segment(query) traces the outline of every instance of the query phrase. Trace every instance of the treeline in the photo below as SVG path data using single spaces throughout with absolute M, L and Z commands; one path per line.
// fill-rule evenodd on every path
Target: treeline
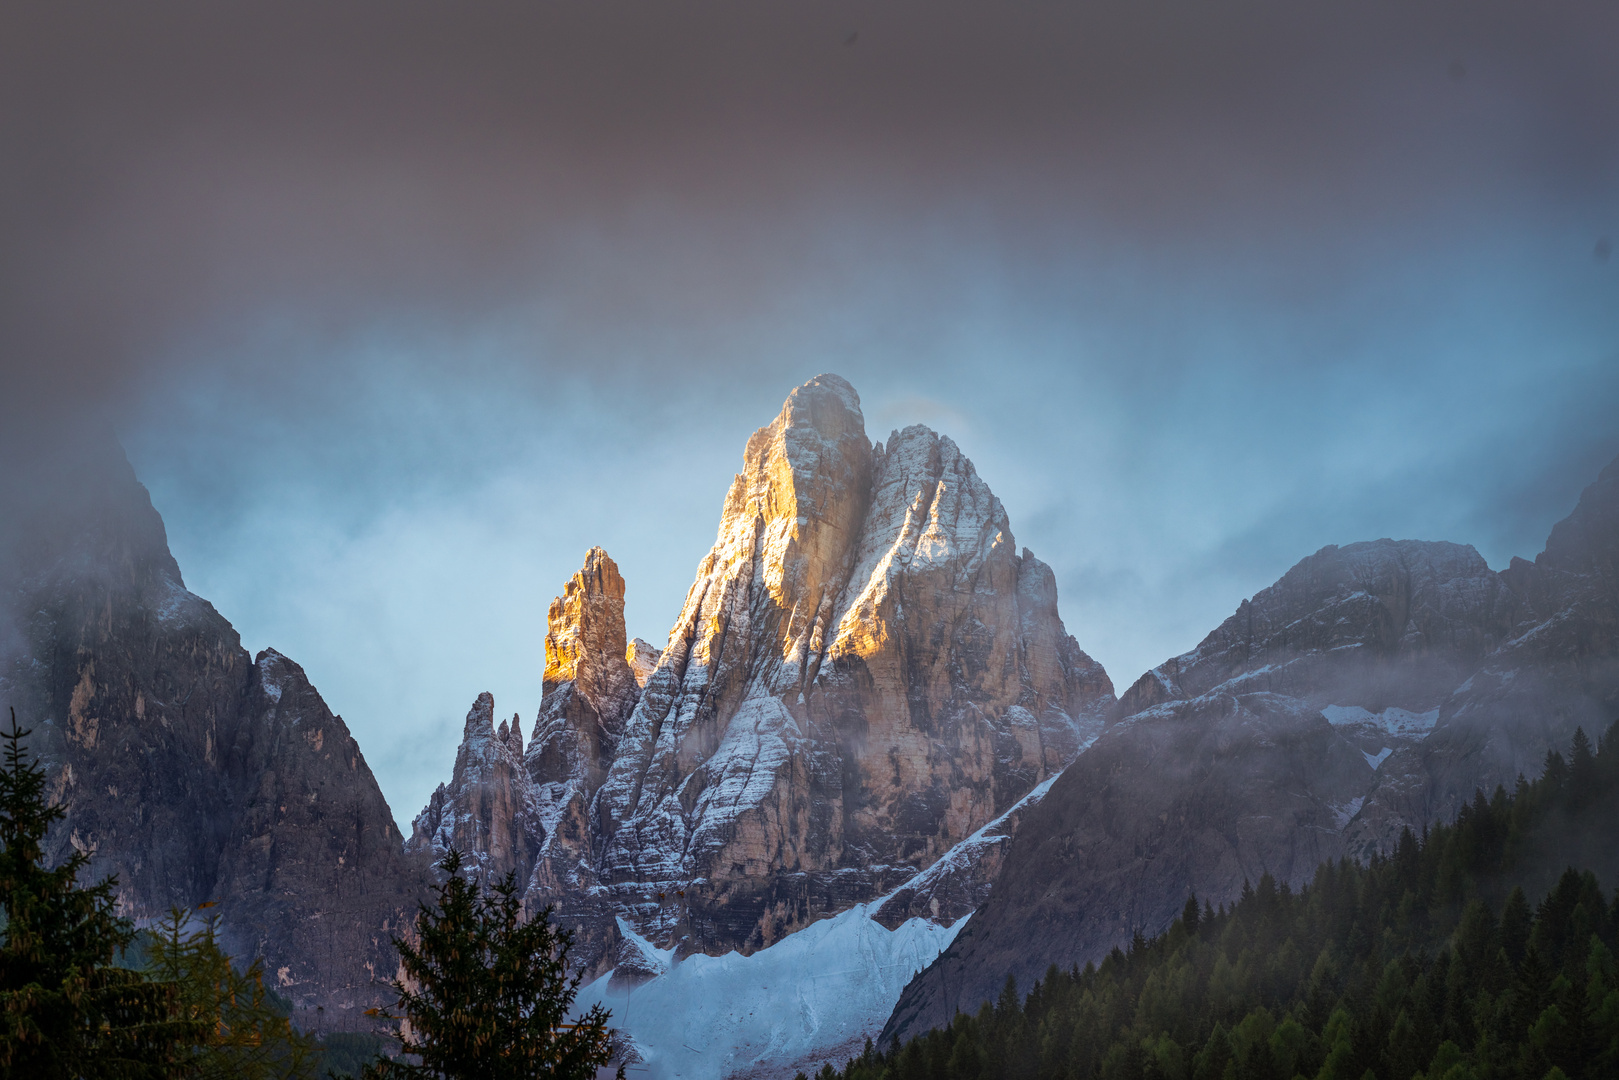
M 840 1072 L 828 1064 L 816 1080 L 1290 1080 L 1296 1076 L 1321 1080 L 1556 1080 L 1619 1076 L 1619 896 L 1606 897 L 1593 873 L 1550 870 L 1551 860 L 1571 851 L 1619 851 L 1619 727 L 1616 723 L 1595 751 L 1580 730 L 1568 754 L 1549 753 L 1542 778 L 1474 799 L 1452 823 L 1418 838 L 1406 830 L 1390 856 L 1322 864 L 1309 884 L 1297 892 L 1265 875 L 1227 910 L 1189 899 L 1181 917 L 1158 938 L 1141 937 L 1081 971 L 1050 969 L 1023 1000 L 1010 980 L 997 1002 L 884 1053 L 870 1046 Z

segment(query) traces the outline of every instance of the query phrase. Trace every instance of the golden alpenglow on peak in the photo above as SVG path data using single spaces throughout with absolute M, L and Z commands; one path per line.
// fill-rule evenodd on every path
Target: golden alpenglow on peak
M 751 436 L 723 504 L 715 543 L 702 561 L 663 651 L 625 640 L 622 579 L 607 554 L 595 548 L 551 608 L 544 699 L 525 758 L 524 792 L 500 804 L 524 807 L 529 903 L 553 903 L 580 937 L 582 957 L 605 970 L 625 948 L 619 921 L 655 947 L 714 953 L 757 950 L 820 917 L 897 890 L 890 919 L 917 913 L 946 925 L 980 903 L 1015 817 L 972 854 L 919 878 L 955 845 L 1006 813 L 1093 739 L 1114 696 L 1106 675 L 1062 629 L 1051 571 L 1027 552 L 1019 554 L 1003 507 L 953 441 L 917 425 L 873 446 L 853 387 L 826 373 L 791 391 L 777 416 Z
M 590 664 L 611 653 L 623 656 L 626 637 L 624 614 L 625 583 L 616 564 L 600 546 L 588 550 L 582 567 L 565 585 L 562 595 L 553 599 L 548 610 L 548 630 L 545 640 L 545 660 L 544 683 L 546 693 L 559 684 L 580 678 L 581 667 L 586 669 L 585 680 L 591 681 Z

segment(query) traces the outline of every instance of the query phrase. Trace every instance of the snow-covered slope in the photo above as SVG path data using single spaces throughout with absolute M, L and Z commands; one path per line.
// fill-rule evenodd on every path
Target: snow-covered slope
M 990 883 L 985 868 L 999 869 L 1001 854 L 1021 819 L 1047 795 L 1058 776 L 1043 781 L 1007 811 L 950 849 L 928 869 L 888 894 L 816 922 L 753 954 L 692 955 L 680 961 L 675 948 L 659 949 L 621 918 L 617 967 L 581 989 L 575 1008 L 581 1012 L 598 1003 L 612 1011 L 611 1025 L 627 1036 L 631 1070 L 661 1080 L 692 1078 L 754 1080 L 816 1071 L 825 1062 L 839 1064 L 860 1052 L 867 1037 L 875 1040 L 907 982 L 948 947 L 972 915 L 941 924 L 939 896 L 955 911 L 981 903 Z
M 673 949 L 658 951 L 623 925 L 627 944 L 637 945 L 662 972 L 638 984 L 608 974 L 581 988 L 576 1005 L 581 1012 L 597 1002 L 612 1011 L 611 1025 L 627 1035 L 633 1050 L 630 1074 L 658 1080 L 700 1080 L 789 1075 L 799 1068 L 811 1073 L 826 1061 L 839 1062 L 859 1052 L 866 1038 L 875 1038 L 906 983 L 944 950 L 970 916 L 944 927 L 916 917 L 890 931 L 872 917 L 883 901 L 879 899 L 810 925 L 753 954 L 695 955 L 676 961 Z

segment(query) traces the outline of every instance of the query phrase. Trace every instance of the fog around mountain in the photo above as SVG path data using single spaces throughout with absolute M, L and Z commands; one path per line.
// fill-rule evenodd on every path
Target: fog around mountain
M 656 12 L 632 5 L 251 7 L 168 3 L 119 14 L 68 4 L 10 5 L 0 21 L 0 412 L 7 438 L 38 447 L 76 438 L 68 421 L 112 426 L 153 495 L 188 583 L 242 630 L 246 645 L 295 655 L 365 747 L 398 818 L 421 806 L 455 747 L 467 701 L 482 689 L 531 718 L 539 702 L 544 607 L 594 543 L 625 570 L 630 634 L 660 641 L 677 614 L 745 438 L 791 386 L 831 369 L 859 386 L 873 438 L 920 421 L 955 439 L 1006 504 L 1020 540 L 1055 570 L 1066 625 L 1121 685 L 1197 640 L 1303 555 L 1326 544 L 1387 537 L 1472 542 L 1494 568 L 1530 554 L 1619 445 L 1610 420 L 1619 404 L 1619 107 L 1612 5 L 1360 5 L 1354 12 L 1254 6 L 826 5 L 790 12 L 704 2 Z

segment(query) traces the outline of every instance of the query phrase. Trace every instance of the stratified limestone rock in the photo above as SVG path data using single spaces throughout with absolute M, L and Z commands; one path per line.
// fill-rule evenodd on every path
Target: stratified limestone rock
M 599 546 L 588 551 L 583 568 L 568 582 L 563 593 L 549 608 L 544 696 L 525 764 L 534 786 L 536 861 L 530 883 L 531 892 L 548 899 L 594 886 L 598 843 L 590 813 L 591 802 L 608 773 L 630 713 L 639 699 L 641 687 L 628 658 L 623 610 L 625 586 L 617 565 Z
M 1351 852 L 1386 851 L 1403 826 L 1451 819 L 1478 789 L 1513 788 L 1518 775 L 1538 776 L 1548 749 L 1566 749 L 1577 726 L 1594 739 L 1619 717 L 1619 461 L 1615 461 L 1584 491 L 1573 513 L 1553 528 L 1544 551 L 1532 563 L 1516 557 L 1498 578 L 1511 597 L 1512 626 L 1502 642 L 1438 707 L 1433 732 L 1416 747 L 1399 749 L 1379 770 L 1379 781 L 1349 829 Z
M 866 439 L 857 395 L 837 376 L 820 376 L 792 393 L 776 421 L 754 434 L 725 504 L 718 536 L 634 713 L 595 805 L 602 840 L 599 877 L 640 931 L 656 943 L 706 951 L 759 948 L 813 919 L 897 885 L 1004 811 L 1092 739 L 1113 696 L 1106 675 L 1061 631 L 1051 571 L 1027 553 L 1017 554 L 1003 508 L 952 442 L 918 425 L 874 448 Z
M 625 655 L 638 686 L 644 688 L 647 680 L 655 669 L 662 651 L 640 638 L 635 638 L 627 647 Z
M 624 609 L 625 584 L 616 564 L 600 546 L 588 551 L 583 566 L 566 585 L 562 596 L 553 599 L 548 612 L 548 631 L 545 641 L 544 693 L 548 698 L 568 683 L 609 736 L 639 698 L 638 686 L 627 655 Z M 545 743 L 552 729 L 549 721 L 536 730 L 536 742 Z
M 280 992 L 304 1008 L 306 1021 L 319 1025 L 322 1017 L 307 1015 L 315 1005 L 346 1010 L 377 1000 L 392 1000 L 386 984 L 398 967 L 392 941 L 414 917 L 422 883 L 421 863 L 401 859 L 401 836 L 357 744 L 340 718 L 332 714 L 299 665 L 268 649 L 254 660 L 242 722 L 222 755 L 232 787 L 247 796 L 224 842 L 215 890 L 232 945 L 244 956 L 265 956 L 267 976 Z
M 1509 635 L 1520 604 L 1472 547 L 1441 542 L 1379 540 L 1342 547 L 1330 546 L 1303 560 L 1272 586 L 1255 595 L 1190 653 L 1171 659 L 1145 675 L 1121 697 L 1116 715 L 1127 716 L 1165 700 L 1194 698 L 1240 676 L 1247 691 L 1270 690 L 1328 704 L 1394 705 L 1424 709 L 1436 705 Z
M 813 745 L 782 699 L 797 698 L 819 664 L 870 495 L 872 455 L 853 391 L 841 380 L 823 377 L 794 392 L 775 423 L 756 432 L 747 445 L 744 467 L 726 497 L 718 540 L 701 565 L 677 624 L 633 716 L 599 802 L 598 819 L 608 841 L 602 867 L 607 879 L 644 900 L 651 893 L 687 892 L 686 903 L 674 910 L 642 904 L 648 921 L 725 906 L 730 883 L 772 882 L 779 872 L 801 872 L 803 845 L 818 843 L 817 863 L 841 847 L 841 778 L 835 757 L 804 753 Z M 717 870 L 713 897 L 693 881 L 706 876 L 698 866 Z M 667 937 L 674 926 L 657 926 L 654 939 Z
M 883 1032 L 882 1040 L 904 1039 L 949 1021 L 956 1011 L 994 998 L 1011 974 L 1021 988 L 1032 986 L 1054 962 L 1063 967 L 1099 959 L 1138 930 L 1155 933 L 1178 915 L 1193 883 L 1199 895 L 1226 902 L 1266 871 L 1295 882 L 1341 851 L 1342 806 L 1371 781 L 1372 768 L 1317 712 L 1286 696 L 1265 692 L 1162 706 L 1105 734 L 1057 779 L 1050 794 L 1027 813 L 985 902 L 947 950 L 907 986 Z
M 414 908 L 422 875 L 403 855 L 391 814 L 345 724 L 330 713 L 297 666 L 270 650 L 251 661 L 232 626 L 205 601 L 186 590 L 160 518 L 115 443 L 103 438 L 10 459 L 0 482 L 0 706 L 13 705 L 69 814 L 49 836 L 48 853 L 57 861 L 76 848 L 91 854 L 89 878 L 116 873 L 123 910 L 140 920 L 209 901 L 218 903 L 228 945 L 247 956 L 263 954 L 273 983 L 299 1008 L 300 1023 L 334 1022 L 343 1010 L 381 1003 L 395 964 L 390 937 Z
M 948 923 L 981 907 L 1001 873 L 1010 842 L 1029 815 L 1048 792 L 1055 776 L 1040 784 L 1014 806 L 957 844 L 924 870 L 891 892 L 871 917 L 893 931 L 911 918 L 921 918 L 938 923 Z
M 619 941 L 613 910 L 596 887 L 596 860 L 600 844 L 589 809 L 613 759 L 627 717 L 641 694 L 625 639 L 623 579 L 614 561 L 599 547 L 588 551 L 583 566 L 549 607 L 542 704 L 526 752 L 517 722 L 494 729 L 492 697 L 485 693 L 472 708 L 450 783 L 439 787 L 417 821 L 411 847 L 433 853 L 436 861 L 451 844 L 467 855 L 469 872 L 491 880 L 515 872 L 530 912 L 552 905 L 554 920 L 575 933 L 574 958 L 590 967 L 611 956 Z M 640 659 L 650 658 L 644 642 Z

